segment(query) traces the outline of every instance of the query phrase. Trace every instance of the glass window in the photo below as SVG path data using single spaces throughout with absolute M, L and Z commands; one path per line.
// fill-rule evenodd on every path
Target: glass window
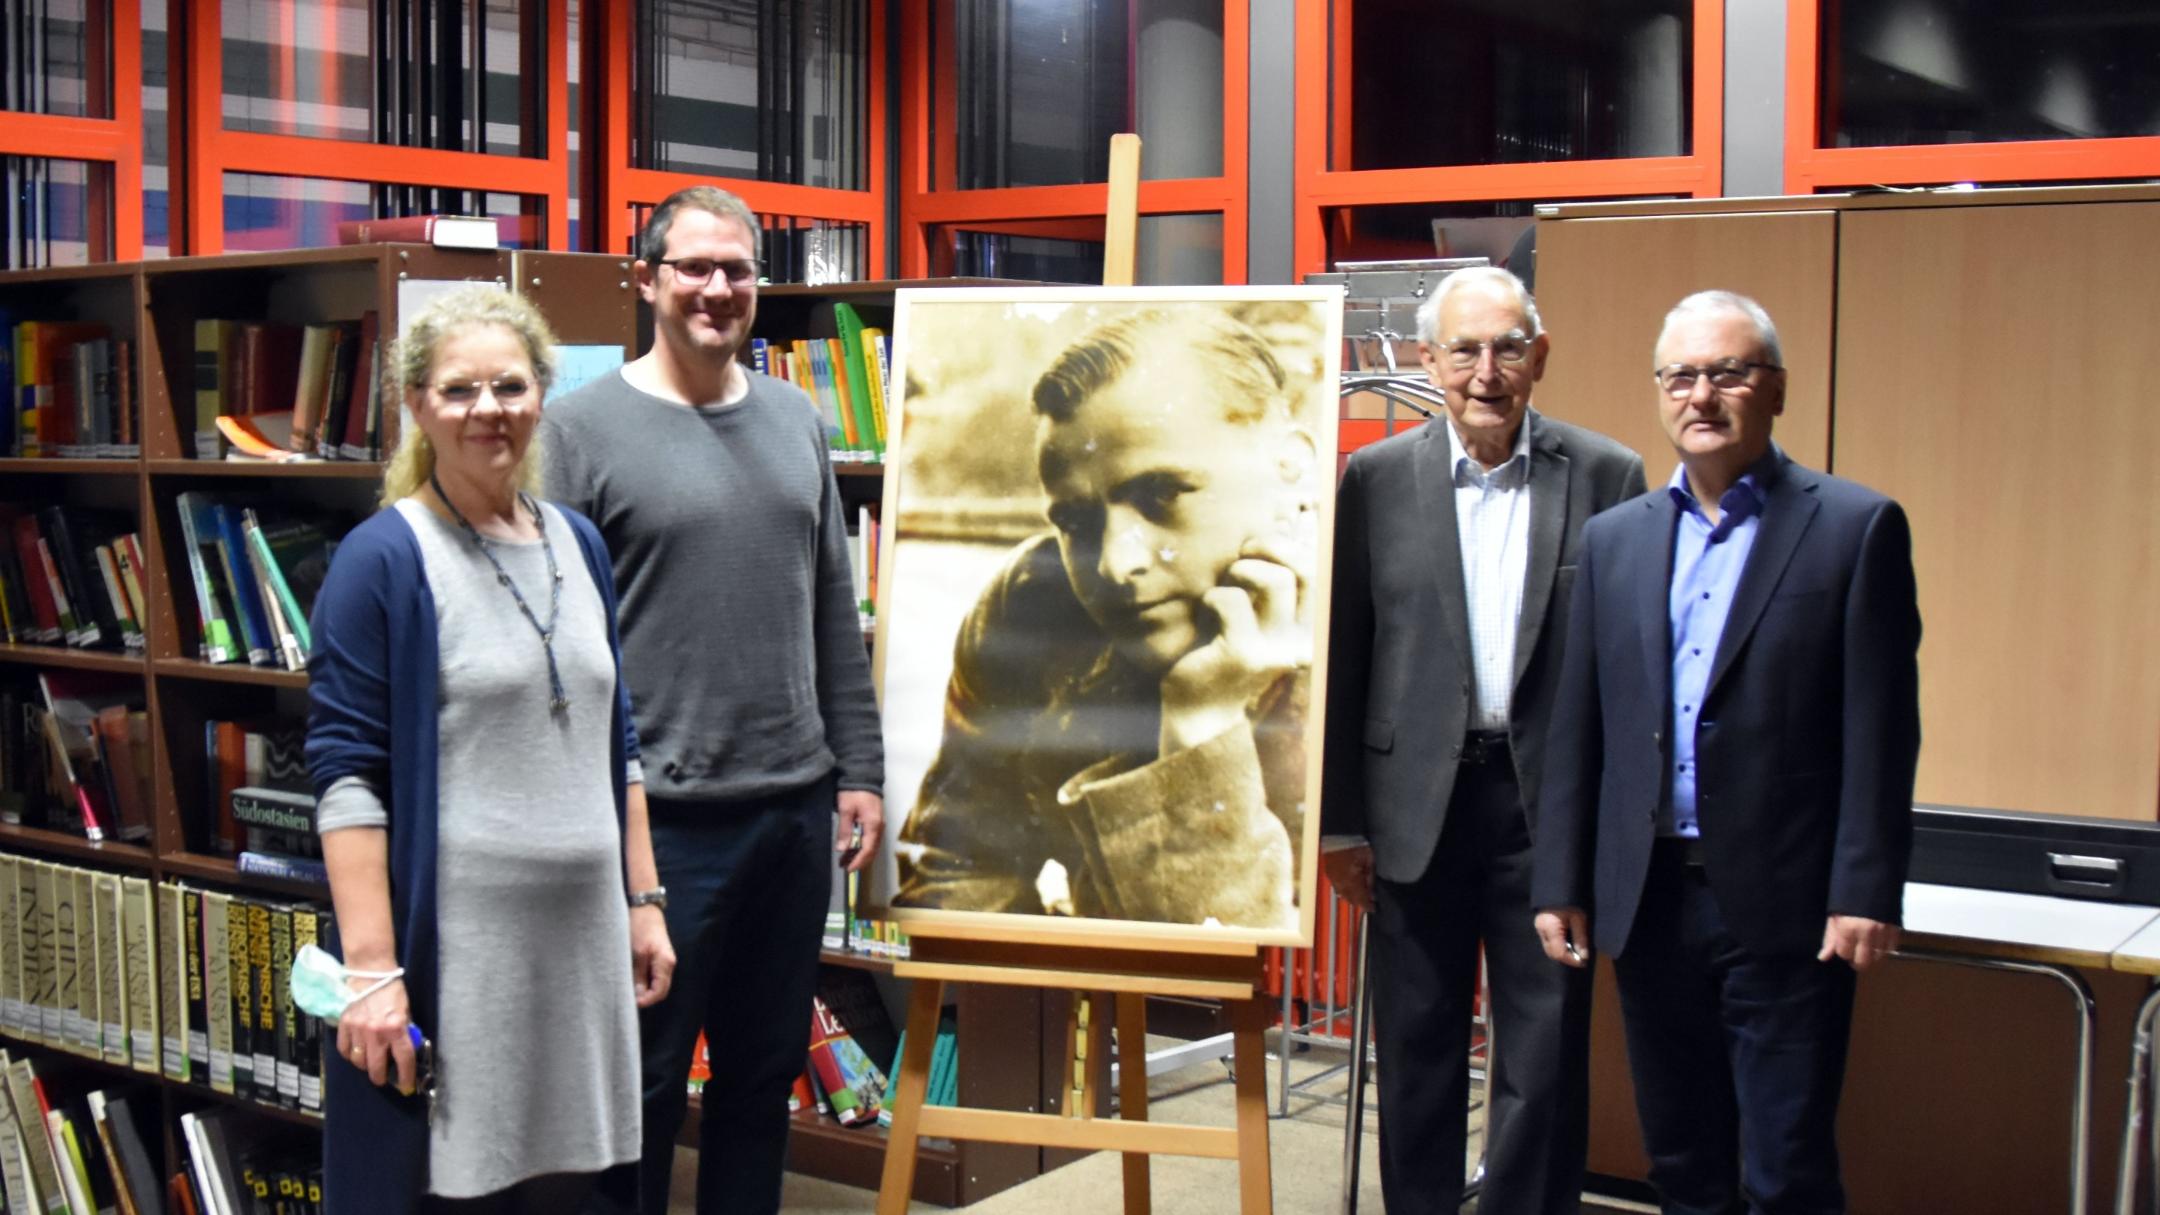
M 1589 198 L 1367 205 L 1325 209 L 1323 215 L 1329 268 L 1337 262 L 1482 257 L 1496 265 L 1507 266 L 1526 255 L 1534 256 L 1535 207 L 1578 202 L 1615 202 L 1621 199 Z M 1641 196 L 1633 201 L 1652 201 L 1661 196 Z
M 1335 36 L 1349 41 L 1330 55 L 1338 71 L 1331 83 L 1331 168 L 1353 170 L 1676 156 L 1691 154 L 1693 0 L 1612 0 L 1595 4 L 1520 4 L 1491 0 L 1335 0 Z
M 527 69 L 526 56 L 540 62 L 545 0 L 489 0 L 471 6 L 452 0 L 223 0 L 223 116 L 226 129 L 512 155 L 539 155 L 544 133 L 542 102 L 545 72 Z
M 933 39 L 953 38 L 956 108 L 953 175 L 958 188 L 970 189 L 1090 183 L 1108 180 L 1108 140 L 1115 133 L 1135 130 L 1143 137 L 1143 179 L 1211 178 L 1223 173 L 1223 0 L 977 0 L 943 0 L 935 6 Z
M 0 179 L 4 179 L 5 201 L 0 206 L 0 241 L 5 243 L 7 269 L 76 265 L 112 258 L 112 167 L 103 163 L 0 155 Z
M 142 257 L 148 260 L 170 257 L 173 238 L 169 141 L 168 32 L 168 6 L 154 3 L 141 6 L 142 29 L 141 66 L 142 144 Z
M 1888 146 L 2160 135 L 2160 26 L 2150 4 L 2119 0 L 1895 0 L 1841 5 L 1826 1 L 1822 7 L 1822 146 Z
M 972 227 L 938 226 L 930 230 L 934 275 L 975 276 L 1058 283 L 1101 283 L 1103 274 L 1104 222 L 1099 216 L 1064 220 L 1028 221 Z M 1223 281 L 1223 216 L 1211 213 L 1139 216 L 1136 237 L 1134 278 L 1138 284 L 1171 286 L 1218 285 Z
M 338 245 L 337 224 L 374 217 L 373 200 L 379 195 L 416 195 L 434 199 L 436 205 L 414 207 L 405 213 L 446 213 L 494 216 L 505 247 L 544 247 L 544 199 L 519 195 L 445 190 L 425 190 L 330 180 L 230 172 L 225 174 L 225 248 L 232 252 L 318 247 Z
M 867 0 L 640 0 L 633 85 L 633 164 L 650 169 L 854 190 L 866 188 L 867 57 Z
M 0 0 L 0 19 L 6 23 L 0 41 L 7 58 L 4 88 L 0 88 L 0 110 L 74 117 L 111 118 L 110 43 L 110 0 Z

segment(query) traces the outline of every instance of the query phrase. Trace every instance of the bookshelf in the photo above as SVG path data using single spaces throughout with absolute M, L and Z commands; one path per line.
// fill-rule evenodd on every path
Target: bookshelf
M 140 681 L 149 721 L 152 828 L 147 842 L 99 841 L 44 827 L 0 824 L 0 853 L 135 877 L 281 901 L 328 902 L 323 886 L 240 873 L 231 857 L 209 850 L 202 834 L 210 815 L 202 741 L 205 720 L 304 715 L 305 672 L 203 661 L 198 651 L 199 622 L 175 500 L 190 491 L 305 509 L 354 523 L 371 513 L 383 466 L 375 461 L 251 463 L 195 459 L 195 321 L 208 318 L 326 324 L 377 312 L 383 334 L 394 334 L 401 298 L 428 281 L 492 281 L 529 290 L 566 341 L 631 349 L 635 298 L 623 259 L 609 256 L 376 245 L 0 274 L 0 311 L 12 321 L 93 321 L 130 344 L 139 453 L 130 458 L 0 458 L 0 503 L 31 507 L 56 505 L 111 512 L 130 521 L 141 540 L 145 646 L 141 652 L 71 648 L 58 644 L 0 644 L 0 680 L 49 671 L 84 671 Z M 177 1127 L 182 1114 L 225 1105 L 244 1111 L 250 1137 L 308 1136 L 320 1130 L 321 1115 L 229 1094 L 0 1032 L 0 1047 L 31 1059 L 40 1076 L 67 1094 L 123 1083 L 150 1097 L 139 1112 L 158 1124 L 146 1141 L 161 1179 L 185 1167 L 186 1149 Z M 395 443 L 395 408 L 383 409 L 384 444 Z
M 385 334 L 395 334 L 401 285 L 432 280 L 497 281 L 534 299 L 566 345 L 619 346 L 627 359 L 650 335 L 627 260 L 618 256 L 378 245 L 0 273 L 0 310 L 17 319 L 94 320 L 131 343 L 141 453 L 133 458 L 0 458 L 0 503 L 80 505 L 131 516 L 143 543 L 146 648 L 140 653 L 0 643 L 0 678 L 44 670 L 86 670 L 141 680 L 150 721 L 153 825 L 149 842 L 91 841 L 64 831 L 0 823 L 0 852 L 268 899 L 328 901 L 325 887 L 238 872 L 232 858 L 209 850 L 204 833 L 211 816 L 201 738 L 205 721 L 304 715 L 305 672 L 202 660 L 200 627 L 176 500 L 190 491 L 302 507 L 356 522 L 371 512 L 383 467 L 375 461 L 263 463 L 197 459 L 194 448 L 195 322 L 204 319 L 272 318 L 301 324 L 349 320 L 373 309 Z M 964 1100 L 1016 1108 L 1055 1108 L 1063 1011 L 1037 994 L 959 989 Z M 319 1129 L 320 1116 L 110 1064 L 0 1032 L 0 1046 L 27 1055 L 70 1087 L 125 1082 L 155 1092 L 161 1176 L 185 1166 L 179 1115 L 219 1104 L 241 1108 L 273 1128 Z M 965 1205 L 1063 1163 L 1059 1154 L 1015 1144 L 926 1144 L 917 1173 L 917 1197 L 947 1207 Z M 781 285 L 760 288 L 759 336 L 831 336 L 831 300 L 848 299 L 871 325 L 891 328 L 893 292 L 903 286 L 987 285 L 991 280 L 925 280 L 812 287 Z M 882 1128 L 847 1129 L 811 1110 L 795 1114 L 789 1168 L 874 1190 L 886 1140 Z M 834 465 L 848 507 L 879 501 L 884 468 L 875 462 Z M 891 975 L 890 959 L 828 950 L 824 963 Z M 694 1097 L 681 1141 L 694 1145 L 700 1111 Z M 383 409 L 384 448 L 395 443 L 395 414 Z

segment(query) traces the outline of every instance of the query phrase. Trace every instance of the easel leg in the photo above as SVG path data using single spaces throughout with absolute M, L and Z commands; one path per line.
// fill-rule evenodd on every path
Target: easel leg
M 1268 1011 L 1263 999 L 1251 998 L 1231 1002 L 1234 1051 L 1241 1215 L 1268 1215 L 1272 1210 L 1272 1199 L 1264 1042 Z
M 1137 993 L 1119 993 L 1116 998 L 1120 1107 L 1120 1118 L 1131 1123 L 1147 1120 L 1148 1096 L 1145 996 Z M 1145 1153 L 1124 1153 L 1122 1161 L 1126 1215 L 1149 1215 L 1151 1204 L 1149 1156 Z
M 943 982 L 919 977 L 913 983 L 901 1070 L 895 1082 L 895 1095 L 876 1215 L 905 1215 L 912 1191 L 917 1159 L 917 1126 L 926 1091 L 930 1061 L 938 1029 Z

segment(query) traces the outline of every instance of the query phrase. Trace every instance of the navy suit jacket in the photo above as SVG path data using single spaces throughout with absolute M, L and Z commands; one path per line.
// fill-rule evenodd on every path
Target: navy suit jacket
M 1698 806 L 1706 875 L 1727 927 L 1750 952 L 1818 950 L 1828 913 L 1899 923 L 1911 841 L 1911 804 L 1919 741 L 1917 655 L 1920 627 L 1907 521 L 1898 503 L 1856 484 L 1803 468 L 1777 452 L 1768 471 L 1764 512 L 1717 651 L 1697 725 Z M 1588 908 L 1595 945 L 1612 956 L 1625 952 L 1647 875 L 1671 758 L 1669 583 L 1678 508 L 1663 487 L 1593 518 L 1586 527 L 1560 689 L 1548 741 L 1533 885 L 1534 906 Z

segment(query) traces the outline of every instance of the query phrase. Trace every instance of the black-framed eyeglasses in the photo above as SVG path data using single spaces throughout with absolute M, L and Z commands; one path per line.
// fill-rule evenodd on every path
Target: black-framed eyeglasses
M 1706 378 L 1714 389 L 1733 390 L 1749 384 L 1752 371 L 1759 369 L 1782 372 L 1785 368 L 1775 363 L 1726 360 L 1704 367 L 1682 364 L 1669 365 L 1653 371 L 1653 377 L 1669 395 L 1682 398 L 1691 394 L 1699 380 Z
M 764 266 L 758 259 L 716 259 L 703 257 L 660 258 L 653 264 L 672 268 L 679 282 L 687 287 L 708 283 L 716 273 L 720 273 L 731 288 L 753 286 L 758 282 Z
M 1488 348 L 1497 362 L 1515 366 L 1527 360 L 1535 340 L 1517 330 L 1485 341 L 1457 340 L 1444 344 L 1441 348 L 1442 358 L 1451 367 L 1460 370 L 1476 367 Z

